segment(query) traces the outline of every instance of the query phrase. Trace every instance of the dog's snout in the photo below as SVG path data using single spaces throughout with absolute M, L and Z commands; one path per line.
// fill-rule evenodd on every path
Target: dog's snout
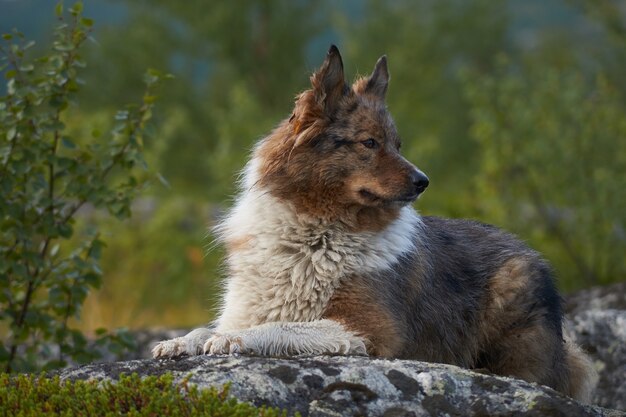
M 429 180 L 427 176 L 421 171 L 416 169 L 411 173 L 411 179 L 417 194 L 421 194 L 429 185 Z

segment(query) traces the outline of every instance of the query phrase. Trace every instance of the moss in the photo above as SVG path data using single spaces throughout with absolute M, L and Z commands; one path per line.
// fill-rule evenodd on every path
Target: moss
M 121 375 L 118 381 L 61 381 L 58 376 L 50 378 L 44 376 L 26 375 L 12 376 L 0 373 L 0 415 L 7 416 L 112 416 L 117 415 L 140 416 L 159 416 L 164 415 L 187 416 L 235 416 L 239 417 L 258 416 L 263 417 L 286 416 L 288 412 L 270 408 L 258 408 L 228 397 L 228 386 L 221 389 L 214 388 L 199 390 L 196 386 L 188 384 L 187 379 L 175 384 L 171 374 L 141 378 L 137 374 Z

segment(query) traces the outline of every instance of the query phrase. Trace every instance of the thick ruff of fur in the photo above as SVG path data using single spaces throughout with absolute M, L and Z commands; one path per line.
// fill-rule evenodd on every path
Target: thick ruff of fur
M 152 352 L 155 358 L 183 355 L 252 353 L 262 355 L 352 354 L 415 359 L 477 368 L 546 385 L 588 403 L 598 377 L 591 362 L 574 342 L 563 340 L 561 303 L 548 265 L 539 255 L 507 232 L 477 222 L 418 216 L 410 205 L 428 185 L 428 178 L 399 154 L 400 138 L 384 103 L 389 77 L 385 56 L 379 60 L 370 76 L 359 79 L 351 86 L 345 83 L 341 58 L 337 49 L 332 46 L 323 65 L 311 78 L 312 88 L 298 96 L 292 116 L 258 144 L 246 168 L 236 204 L 215 231 L 227 250 L 228 275 L 219 316 L 212 329 L 196 329 L 186 336 L 159 343 Z
M 391 268 L 400 256 L 415 249 L 413 240 L 421 221 L 412 208 L 406 207 L 402 209 L 398 218 L 381 232 L 351 232 L 339 225 L 327 225 L 306 216 L 301 216 L 289 205 L 278 200 L 265 191 L 253 188 L 244 194 L 218 231 L 227 246 L 237 244 L 238 248 L 229 255 L 228 262 L 230 275 L 224 300 L 224 305 L 216 326 L 218 331 L 241 329 L 267 322 L 310 321 L 320 318 L 336 288 L 341 285 L 342 279 L 356 273 L 366 273 Z M 255 179 L 253 160 L 250 176 Z

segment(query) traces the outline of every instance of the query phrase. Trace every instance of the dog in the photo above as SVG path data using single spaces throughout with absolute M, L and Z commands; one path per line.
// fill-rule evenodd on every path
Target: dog
M 345 82 L 341 53 L 332 45 L 321 67 L 311 77 L 311 88 L 297 96 L 293 113 L 257 144 L 243 174 L 241 193 L 226 218 L 216 228 L 218 239 L 226 246 L 228 275 L 219 316 L 213 329 L 199 328 L 183 337 L 161 342 L 152 349 L 154 358 L 204 354 L 313 355 L 336 354 L 399 358 L 445 363 L 544 384 L 581 401 L 589 402 L 597 377 L 591 362 L 575 344 L 563 337 L 561 303 L 549 266 L 541 256 L 511 235 L 495 227 L 473 221 L 419 216 L 411 205 L 430 183 L 426 175 L 400 155 L 401 140 L 384 101 L 390 79 L 385 55 L 378 60 L 370 76 L 359 78 L 351 86 Z

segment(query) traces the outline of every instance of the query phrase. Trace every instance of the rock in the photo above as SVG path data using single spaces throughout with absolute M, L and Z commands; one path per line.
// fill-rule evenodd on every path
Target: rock
M 611 285 L 586 289 L 566 296 L 564 305 L 567 317 L 566 326 L 566 333 L 581 346 L 592 358 L 600 377 L 598 387 L 592 401 L 596 405 L 624 410 L 626 409 L 626 282 L 620 282 Z
M 476 416 L 520 415 L 533 416 L 626 416 L 623 412 L 581 404 L 549 388 L 514 379 L 480 374 L 449 365 L 424 363 L 415 361 L 374 359 L 358 357 L 272 358 L 241 356 L 195 356 L 172 360 L 137 360 L 122 362 L 94 364 L 58 372 L 62 380 L 93 379 L 117 379 L 121 373 L 137 373 L 142 376 L 155 375 L 171 372 L 177 381 L 189 376 L 189 382 L 201 387 L 220 386 L 230 382 L 230 392 L 234 397 L 258 405 L 269 405 L 289 410 L 290 414 L 299 411 L 304 416 L 334 416 L 355 415 L 378 416 L 429 416 L 433 415 Z
M 567 333 L 590 355 L 599 374 L 598 386 L 592 400 L 593 403 L 602 406 L 626 410 L 626 310 L 591 310 L 582 312 L 571 317 L 567 324 Z
M 564 305 L 566 314 L 571 317 L 584 312 L 592 310 L 621 310 L 626 311 L 626 281 L 606 286 L 600 286 L 582 290 L 566 296 Z
M 547 388 L 534 386 L 521 381 L 478 374 L 450 366 L 408 361 L 390 361 L 361 358 L 324 357 L 308 359 L 288 359 L 208 357 L 197 357 L 165 362 L 149 361 L 132 361 L 121 363 L 97 364 L 63 372 L 64 378 L 115 378 L 121 372 L 138 372 L 143 375 L 159 374 L 170 370 L 178 376 L 193 372 L 192 382 L 205 386 L 233 381 L 232 392 L 236 397 L 258 404 L 271 404 L 316 415 L 342 415 L 343 409 L 348 414 L 385 415 L 389 416 L 426 415 L 434 409 L 441 409 L 440 414 L 461 415 L 496 415 L 522 411 L 532 415 L 611 415 L 609 411 L 581 406 Z M 592 358 L 600 375 L 598 388 L 592 402 L 598 406 L 626 411 L 626 281 L 605 287 L 597 287 L 577 292 L 565 297 L 566 333 L 579 344 Z M 135 332 L 139 350 L 124 356 L 124 360 L 149 358 L 151 348 L 156 342 L 186 334 L 189 330 L 146 330 Z

